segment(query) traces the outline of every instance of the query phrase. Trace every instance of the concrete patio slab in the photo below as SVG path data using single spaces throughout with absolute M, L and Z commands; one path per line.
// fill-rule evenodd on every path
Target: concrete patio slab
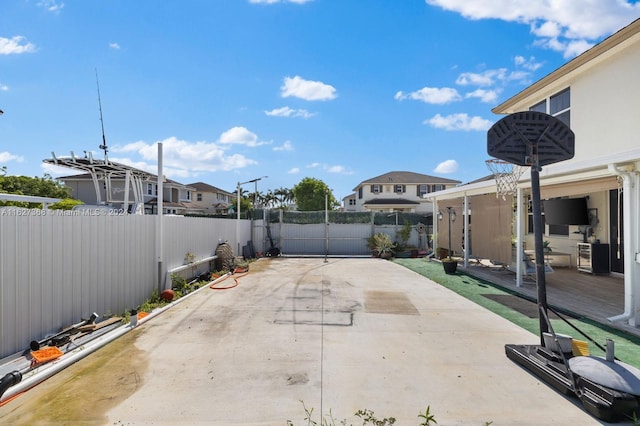
M 439 425 L 550 425 L 603 424 L 585 412 L 576 400 L 564 397 L 505 357 L 504 345 L 508 343 L 536 344 L 540 338 L 404 267 L 379 259 L 263 259 L 251 265 L 250 273 L 238 279 L 238 286 L 227 290 L 202 289 L 188 299 L 55 376 L 0 409 L 3 424 L 34 424 L 54 419 L 85 424 L 134 425 L 204 424 L 209 425 L 285 425 L 288 419 L 296 425 L 306 424 L 302 400 L 320 422 L 319 413 L 332 414 L 337 423 L 346 418 L 349 424 L 362 424 L 352 415 L 359 409 L 373 410 L 378 418 L 394 416 L 398 425 L 419 425 L 418 415 L 429 406 Z M 82 391 L 85 404 L 70 404 L 68 399 L 77 397 Z M 54 408 L 66 403 L 65 411 Z M 49 407 L 49 418 L 41 408 Z

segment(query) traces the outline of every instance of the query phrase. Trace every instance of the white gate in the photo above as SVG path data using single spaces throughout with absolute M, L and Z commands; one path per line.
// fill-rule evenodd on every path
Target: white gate
M 367 240 L 372 234 L 372 224 L 338 224 L 334 223 L 324 224 L 285 224 L 277 224 L 280 231 L 278 237 L 281 250 L 283 255 L 308 255 L 355 256 L 370 255 L 370 251 L 367 247 Z

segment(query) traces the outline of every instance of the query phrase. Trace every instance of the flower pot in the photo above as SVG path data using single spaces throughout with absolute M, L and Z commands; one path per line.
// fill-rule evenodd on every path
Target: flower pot
M 442 262 L 444 270 L 446 274 L 455 274 L 457 270 L 457 262 L 448 260 Z

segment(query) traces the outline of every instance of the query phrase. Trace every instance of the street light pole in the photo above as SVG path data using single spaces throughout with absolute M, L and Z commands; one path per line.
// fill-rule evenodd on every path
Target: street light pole
M 453 207 L 446 207 L 446 209 L 448 216 L 448 257 L 451 258 L 451 227 L 452 221 L 456 221 L 456 213 Z M 438 215 L 438 219 L 441 220 L 443 219 L 443 215 L 442 211 L 439 211 Z
M 268 178 L 268 176 L 263 176 L 258 178 L 257 178 L 244 182 L 237 182 L 237 214 L 236 229 L 237 255 L 241 254 L 240 253 L 240 245 L 239 228 L 241 212 L 240 211 L 241 203 L 240 205 L 241 190 L 241 186 L 248 183 L 255 183 L 255 189 L 257 194 L 257 182 L 264 178 Z M 255 193 L 254 195 L 254 210 L 255 208 Z

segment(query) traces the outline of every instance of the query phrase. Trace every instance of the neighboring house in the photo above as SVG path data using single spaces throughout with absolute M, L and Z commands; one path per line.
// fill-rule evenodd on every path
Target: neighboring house
M 233 205 L 235 194 L 223 190 L 211 185 L 201 182 L 198 182 L 187 185 L 194 189 L 194 201 L 198 204 L 204 207 L 204 214 L 218 215 L 229 213 L 229 207 Z
M 342 198 L 342 203 L 343 205 L 342 210 L 347 212 L 352 211 L 356 211 L 356 194 L 354 193 Z
M 638 130 L 638 100 L 640 96 L 640 80 L 637 76 L 640 65 L 640 19 L 632 23 L 494 108 L 493 113 L 504 114 L 533 110 L 556 116 L 570 126 L 575 135 L 575 156 L 571 159 L 543 167 L 540 173 L 541 195 L 542 200 L 577 198 L 586 199 L 593 226 L 592 232 L 574 225 L 545 224 L 544 240 L 549 240 L 554 251 L 567 253 L 571 267 L 584 260 L 585 253 L 577 247 L 587 237 L 589 243 L 602 243 L 592 249 L 604 249 L 604 265 L 610 272 L 624 277 L 625 293 L 624 313 L 610 320 L 615 321 L 627 320 L 631 326 L 640 326 L 640 136 Z M 437 210 L 454 207 L 458 212 L 458 219 L 452 227 L 452 249 L 462 253 L 464 240 L 469 241 L 464 254 L 496 260 L 509 264 L 512 260 L 512 239 L 516 242 L 514 253 L 533 248 L 533 229 L 530 205 L 531 183 L 528 169 L 519 180 L 516 197 L 496 198 L 495 180 L 481 180 L 430 195 Z M 447 227 L 443 219 L 437 232 L 438 245 L 446 247 Z M 473 219 L 473 225 L 469 225 L 469 217 L 460 212 L 469 212 Z
M 203 214 L 205 210 L 203 206 L 193 201 L 194 188 L 166 178 L 163 184 L 163 213 L 168 214 Z M 62 181 L 71 191 L 71 197 L 80 200 L 86 204 L 93 205 L 98 204 L 97 196 L 93 180 L 89 173 L 59 177 L 57 180 Z M 112 204 L 117 207 L 124 200 L 125 180 L 121 178 L 111 178 L 111 193 L 108 197 L 104 179 L 98 179 L 100 194 L 100 199 L 102 203 Z M 149 174 L 149 178 L 142 182 L 142 198 L 144 202 L 144 214 L 157 214 L 157 203 L 158 187 L 156 175 Z M 129 191 L 129 201 L 134 201 L 133 191 Z
M 405 212 L 432 213 L 432 203 L 425 197 L 430 193 L 454 187 L 461 182 L 460 181 L 431 176 L 407 171 L 393 171 L 364 181 L 354 188 L 355 194 L 344 199 L 350 202 L 348 206 L 345 202 L 345 210 L 350 211 Z M 352 205 L 349 200 L 354 200 Z

